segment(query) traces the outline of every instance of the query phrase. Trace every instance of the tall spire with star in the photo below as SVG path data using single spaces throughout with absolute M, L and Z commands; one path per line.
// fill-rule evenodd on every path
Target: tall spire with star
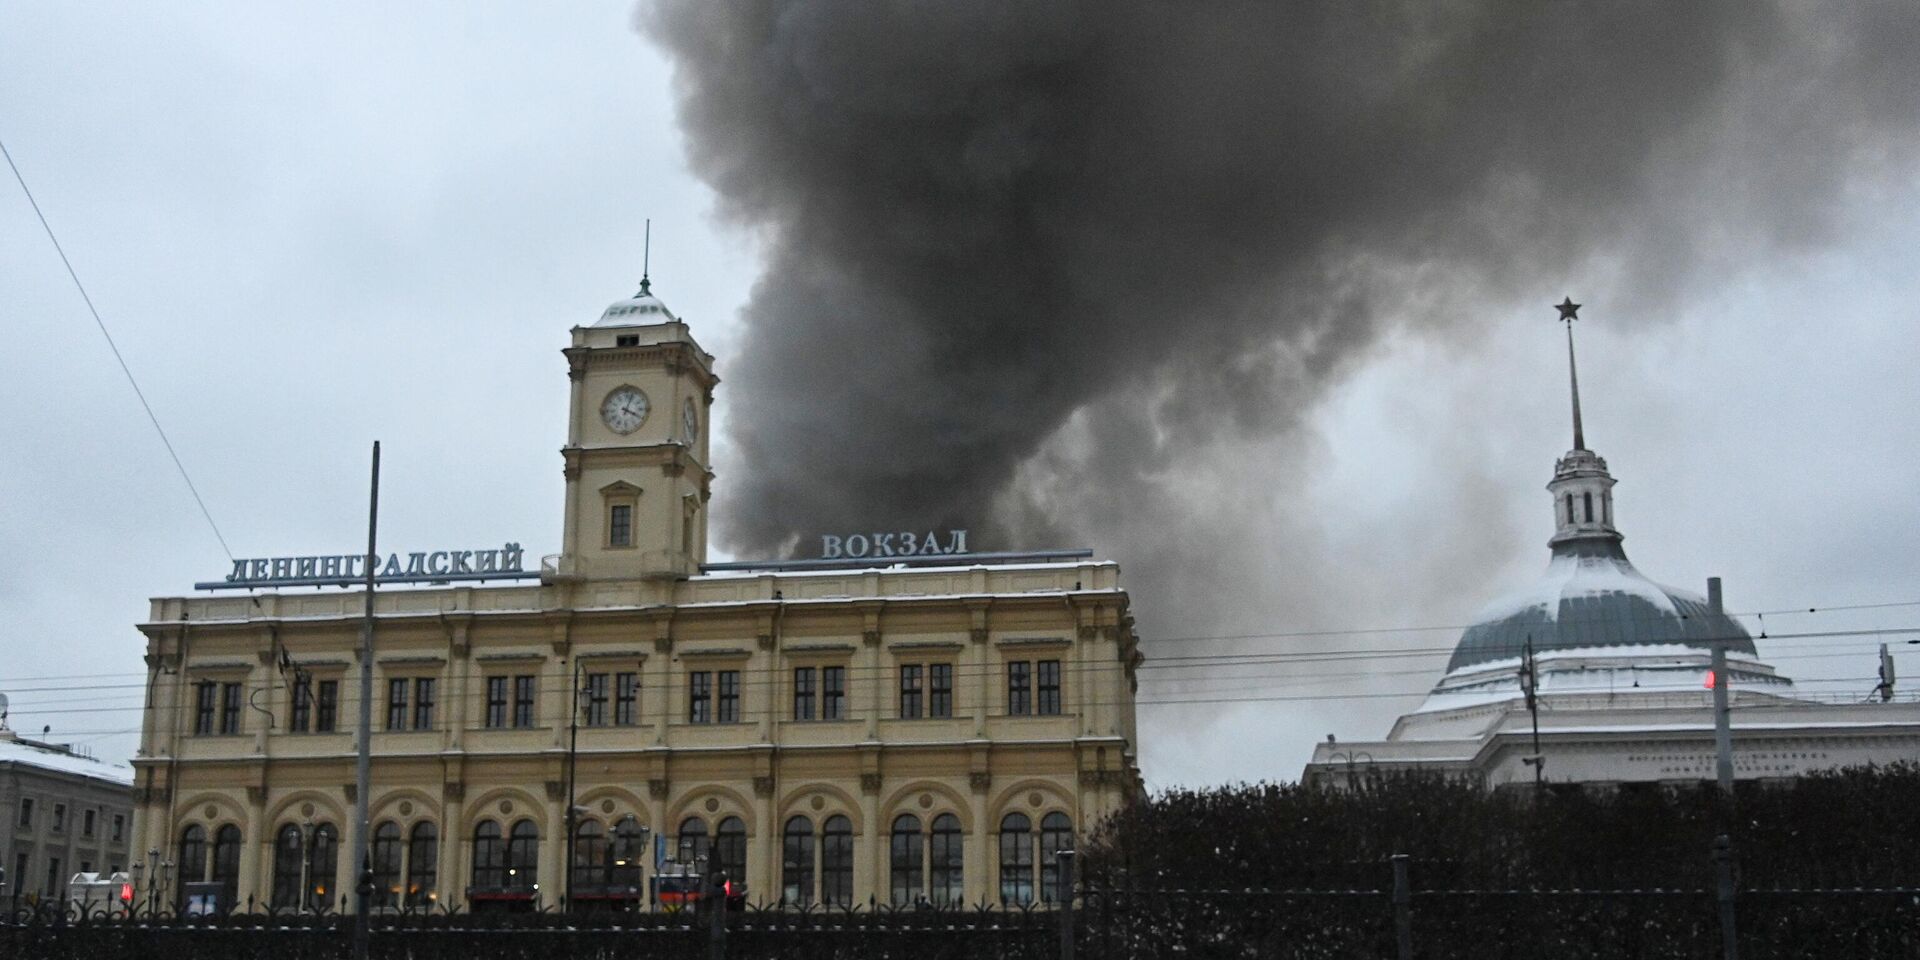
M 1572 302 L 1570 296 L 1565 298 L 1556 308 L 1559 312 L 1559 319 L 1566 324 L 1568 345 L 1574 442 L 1573 446 L 1574 450 L 1585 450 L 1584 437 L 1578 388 L 1577 367 L 1575 363 L 1574 340 L 1572 332 L 1572 322 L 1577 319 L 1577 311 L 1582 305 Z
M 1573 449 L 1557 461 L 1554 479 L 1547 487 L 1553 496 L 1557 531 L 1550 542 L 1556 548 L 1563 544 L 1606 542 L 1616 543 L 1623 538 L 1614 524 L 1611 490 L 1615 484 L 1604 459 L 1586 447 L 1582 421 L 1572 327 L 1581 306 L 1568 297 L 1555 307 L 1567 329 L 1573 428 Z

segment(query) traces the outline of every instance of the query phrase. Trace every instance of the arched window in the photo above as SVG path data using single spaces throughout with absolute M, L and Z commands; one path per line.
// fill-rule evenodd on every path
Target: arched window
M 384 821 L 376 827 L 372 843 L 371 856 L 374 886 L 370 901 L 373 907 L 392 907 L 398 905 L 399 900 L 402 859 L 401 829 L 394 821 Z
M 1574 506 L 1573 495 L 1569 492 L 1565 497 L 1566 512 L 1565 513 L 1565 524 L 1572 525 L 1577 522 Z
M 1602 518 L 1603 522 L 1609 525 L 1613 524 L 1611 513 L 1611 492 L 1603 494 L 1602 502 Z
M 431 822 L 423 821 L 415 824 L 410 832 L 406 875 L 406 905 L 411 908 L 423 908 L 432 904 L 437 898 L 435 891 L 437 884 L 437 827 Z
M 195 824 L 187 827 L 182 833 L 177 861 L 179 872 L 179 880 L 183 890 L 186 883 L 204 881 L 206 876 L 207 837 L 205 827 Z
M 1032 903 L 1034 882 L 1033 870 L 1034 862 L 1030 819 L 1024 814 L 1016 812 L 1005 815 L 1000 826 L 1000 893 L 1003 904 L 1023 906 Z
M 609 860 L 604 828 L 599 821 L 589 818 L 576 824 L 572 855 L 573 859 L 573 873 L 571 884 L 575 891 L 608 883 L 607 869 Z
M 813 825 L 806 816 L 794 816 L 785 823 L 782 847 L 782 903 L 807 906 L 814 900 L 814 848 Z
M 242 844 L 242 833 L 236 825 L 226 824 L 216 831 L 213 847 L 211 880 L 222 885 L 223 906 L 227 909 L 236 909 L 239 905 L 237 901 L 240 852 Z
M 301 828 L 293 824 L 285 824 L 277 833 L 274 848 L 273 874 L 270 895 L 270 908 L 277 910 L 296 909 L 300 904 L 300 891 L 303 882 L 304 860 L 304 845 Z
M 1583 493 L 1585 522 L 1591 523 L 1595 521 L 1592 492 Z
M 1070 891 L 1061 891 L 1058 859 L 1056 855 L 1063 850 L 1073 850 L 1073 831 L 1070 818 L 1064 813 L 1055 812 L 1044 815 L 1041 822 L 1039 855 L 1041 868 L 1041 883 L 1040 896 L 1044 903 L 1055 903 L 1070 895 Z
M 642 868 L 645 858 L 645 832 L 634 816 L 628 815 L 618 822 L 613 831 L 611 881 L 615 886 L 638 887 L 642 885 Z
M 821 849 L 821 873 L 822 899 L 826 904 L 836 906 L 851 906 L 853 901 L 854 838 L 850 819 L 843 815 L 833 815 L 824 822 Z
M 923 893 L 923 841 L 920 821 L 915 815 L 905 814 L 896 818 L 892 826 L 890 853 L 891 901 L 897 905 L 913 904 Z
M 338 833 L 334 826 L 322 823 L 314 828 L 310 837 L 307 906 L 317 911 L 322 911 L 333 908 L 328 896 L 332 893 L 338 864 Z
M 737 817 L 726 817 L 717 826 L 713 855 L 715 868 L 734 882 L 744 882 L 746 878 L 747 840 L 744 820 Z
M 930 898 L 936 906 L 957 906 L 964 904 L 963 862 L 964 850 L 963 836 L 958 818 L 950 813 L 943 813 L 932 820 L 930 843 Z
M 486 820 L 477 825 L 474 832 L 472 858 L 472 887 L 484 890 L 494 890 L 506 887 L 506 868 L 505 847 L 500 826 L 496 821 Z
M 711 843 L 704 819 L 697 817 L 690 817 L 683 821 L 679 829 L 676 859 L 681 863 L 691 865 L 706 857 L 710 850 Z
M 539 837 L 538 828 L 531 820 L 523 819 L 514 824 L 509 834 L 506 863 L 507 875 L 506 886 L 517 891 L 530 891 L 536 888 L 538 879 L 538 849 Z

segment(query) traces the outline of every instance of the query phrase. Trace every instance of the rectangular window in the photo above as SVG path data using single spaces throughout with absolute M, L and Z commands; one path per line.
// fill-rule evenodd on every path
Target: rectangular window
M 1044 660 L 1037 663 L 1038 685 L 1037 713 L 1043 715 L 1058 715 L 1062 713 L 1061 692 L 1061 662 L 1057 660 Z
M 827 720 L 845 719 L 845 666 L 828 666 L 822 668 L 822 687 L 821 718 Z
M 414 730 L 430 730 L 434 727 L 435 679 L 422 677 L 415 680 L 414 691 Z
M 51 829 L 55 832 L 64 832 L 65 829 L 66 805 L 61 803 L 54 803 L 52 810 L 52 820 Z
M 627 726 L 637 725 L 638 674 L 634 672 L 623 672 L 615 674 L 615 712 L 614 721 L 616 725 Z
M 953 664 L 938 663 L 929 665 L 929 693 L 928 716 L 938 718 L 947 718 L 953 715 Z
M 338 680 L 321 680 L 318 684 L 314 729 L 316 733 L 334 732 L 336 728 L 339 684 Z
M 486 684 L 487 701 L 484 725 L 488 728 L 502 728 L 506 726 L 508 677 L 503 676 L 487 677 Z
M 1008 671 L 1008 687 L 1007 705 L 1009 715 L 1026 715 L 1032 713 L 1031 694 L 1031 663 L 1027 661 L 1011 661 L 1007 663 Z
M 690 723 L 711 723 L 711 690 L 712 674 L 707 671 L 696 671 L 689 673 L 689 696 L 688 719 Z
M 240 718 L 242 694 L 242 685 L 236 681 L 221 684 L 221 701 L 220 734 L 236 734 L 240 732 Z
M 34 800 L 30 797 L 22 797 L 19 802 L 19 813 L 17 823 L 19 828 L 30 829 L 33 825 Z
M 291 688 L 291 702 L 288 726 L 289 732 L 304 733 L 308 731 L 312 710 L 312 693 L 311 682 L 303 677 L 299 677 Z
M 739 721 L 740 680 L 738 671 L 718 671 L 718 684 L 719 688 L 717 721 L 721 723 L 733 723 Z
M 815 720 L 816 689 L 816 667 L 800 667 L 794 669 L 793 720 Z
M 95 828 L 96 812 L 92 809 L 83 810 L 82 819 L 82 837 L 91 838 L 95 835 Z M 83 872 L 88 872 L 83 869 Z
M 29 854 L 25 852 L 20 852 L 16 854 L 15 869 L 13 875 L 15 884 L 26 884 L 29 866 Z
M 610 507 L 609 542 L 611 546 L 623 547 L 632 545 L 632 505 L 618 504 Z
M 60 880 L 61 873 L 60 868 L 61 862 L 60 858 L 50 858 L 44 892 L 45 897 L 55 897 L 61 893 Z
M 923 679 L 924 667 L 918 664 L 906 664 L 899 667 L 899 716 L 904 719 L 919 719 L 922 715 Z
M 536 677 L 531 675 L 515 675 L 514 683 L 513 725 L 517 728 L 530 728 L 534 726 L 535 685 Z
M 203 682 L 195 685 L 196 707 L 193 731 L 197 735 L 212 734 L 214 727 L 216 696 L 216 685 L 210 682 Z
M 396 730 L 403 730 L 407 729 L 409 680 L 405 678 L 390 678 L 389 683 L 389 691 L 387 701 L 387 710 L 386 729 L 391 731 Z
M 115 814 L 112 819 L 112 829 L 110 837 L 112 841 L 119 842 L 124 840 L 125 816 L 120 814 Z
M 584 703 L 584 721 L 586 725 L 595 727 L 606 726 L 609 722 L 609 675 L 605 673 L 594 673 L 585 676 Z

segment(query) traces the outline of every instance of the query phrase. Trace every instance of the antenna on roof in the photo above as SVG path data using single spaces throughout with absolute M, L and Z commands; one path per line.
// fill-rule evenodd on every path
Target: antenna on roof
M 650 217 L 645 222 L 645 231 L 643 243 L 643 276 L 640 286 L 640 295 L 648 295 L 650 291 L 650 280 L 649 276 L 650 262 Z

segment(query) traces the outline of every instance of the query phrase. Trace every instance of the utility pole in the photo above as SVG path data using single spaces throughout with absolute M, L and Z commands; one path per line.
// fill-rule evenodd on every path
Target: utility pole
M 1533 768 L 1537 794 L 1544 790 L 1544 757 L 1541 750 L 1538 719 L 1537 674 L 1533 646 L 1530 633 L 1525 640 L 1524 657 L 1519 673 L 1519 680 L 1532 721 L 1532 755 L 1524 759 L 1524 763 Z
M 375 579 L 378 568 L 377 547 L 377 525 L 380 461 L 380 444 L 375 440 L 372 452 L 367 549 L 366 553 L 364 610 L 361 636 L 355 808 L 352 830 L 352 849 L 360 854 L 361 870 L 355 886 L 356 904 L 352 949 L 353 960 L 366 960 L 368 955 L 371 864 L 368 844 L 369 822 L 371 705 L 373 686 L 372 668 L 375 615 Z
M 581 665 L 576 656 L 572 678 L 567 765 L 567 807 L 565 816 L 566 870 L 562 880 L 562 912 L 571 912 L 571 892 L 576 863 L 576 834 L 578 825 L 576 803 L 576 779 L 578 722 L 581 711 Z
M 1726 646 L 1733 641 L 1733 637 L 1714 637 L 1711 642 L 1711 669 L 1716 751 L 1716 774 L 1719 788 L 1723 795 L 1731 795 L 1733 791 L 1733 769 L 1730 724 L 1730 678 L 1727 673 Z M 1722 581 L 1718 576 L 1708 579 L 1708 599 L 1710 611 L 1715 615 L 1716 623 L 1723 619 Z

